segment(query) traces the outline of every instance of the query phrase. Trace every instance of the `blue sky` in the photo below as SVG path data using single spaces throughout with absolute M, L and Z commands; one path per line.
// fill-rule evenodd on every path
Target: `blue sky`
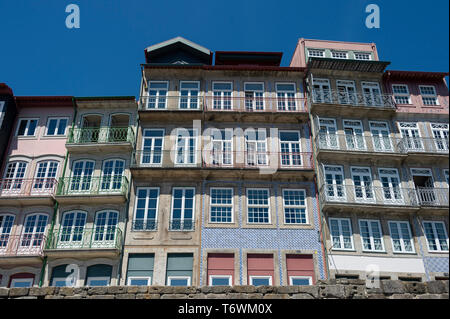
M 318 39 L 365 42 L 375 42 L 381 59 L 391 61 L 390 70 L 449 71 L 449 0 L 422 1 L 416 0 L 327 0 L 317 1 L 211 0 L 191 1 L 121 0 L 0 0 L 0 81 L 10 85 L 16 95 L 63 95 L 88 96 L 139 95 L 140 64 L 144 62 L 144 48 L 180 35 L 213 51 L 224 50 L 279 51 L 284 52 L 282 65 L 288 65 L 299 37 Z M 380 7 L 381 29 L 369 29 L 365 27 L 365 7 L 372 2 Z M 68 29 L 65 25 L 66 16 L 65 7 L 72 3 L 80 7 L 80 29 Z

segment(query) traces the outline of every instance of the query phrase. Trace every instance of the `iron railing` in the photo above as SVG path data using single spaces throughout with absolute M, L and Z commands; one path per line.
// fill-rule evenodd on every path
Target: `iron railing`
M 139 102 L 139 110 L 144 111 L 172 110 L 183 111 L 203 111 L 204 97 L 202 96 L 141 96 Z
M 307 113 L 308 111 L 305 100 L 304 98 L 276 97 L 227 97 L 205 96 L 205 111 L 218 111 L 249 112 L 270 112 L 303 113 Z
M 135 135 L 132 127 L 89 127 L 85 128 L 74 128 L 72 129 L 67 142 L 69 144 L 81 144 L 122 143 L 131 143 L 133 146 L 135 142 Z
M 101 177 L 83 176 L 79 176 L 67 178 L 60 178 L 58 188 L 57 195 L 62 196 L 67 196 L 74 195 L 72 196 L 89 195 L 126 195 L 127 193 L 129 183 L 127 178 L 123 176 L 105 175 Z
M 87 229 L 82 226 L 64 227 L 63 226 L 50 232 L 49 233 L 46 249 L 93 249 L 114 249 L 121 250 L 123 239 L 122 231 L 116 226 L 101 226 Z
M 134 219 L 132 222 L 132 230 L 135 231 L 152 231 L 157 230 L 158 226 L 157 221 L 156 219 Z
M 336 104 L 341 105 L 360 106 L 367 107 L 376 108 L 395 109 L 395 102 L 391 94 L 373 94 L 355 93 L 341 92 L 333 90 L 319 90 L 313 89 L 310 94 L 311 102 L 319 104 Z
M 403 137 L 403 143 L 405 148 L 408 153 L 414 152 L 425 153 L 438 153 L 449 154 L 449 138 L 434 138 L 412 137 Z
M 43 256 L 43 248 L 46 241 L 46 236 L 41 233 L 32 233 L 28 234 L 17 235 L 0 234 L 0 257 L 28 256 Z
M 131 167 L 160 167 L 164 168 L 183 167 L 222 168 L 270 168 L 300 170 L 310 169 L 314 169 L 313 152 L 280 152 L 236 151 L 225 151 L 205 150 L 201 151 L 187 150 L 186 151 L 166 150 L 152 151 L 140 150 L 134 152 L 131 162 Z
M 401 154 L 405 153 L 404 140 L 401 138 L 392 137 L 388 136 L 384 137 L 374 136 L 352 135 L 346 134 L 336 134 L 318 133 L 315 139 L 315 145 L 316 151 L 323 150 L 357 151 L 364 152 L 387 153 L 397 153 Z
M 418 199 L 421 206 L 444 207 L 449 207 L 449 189 L 445 188 L 431 188 L 417 187 L 417 193 Z
M 194 229 L 195 221 L 192 219 L 171 219 L 169 223 L 169 230 L 172 231 L 193 231 Z
M 31 179 L 15 178 L 10 179 L 4 179 L 0 180 L 0 197 L 17 197 L 40 196 L 50 196 L 54 195 L 58 183 L 55 178 L 37 178 Z

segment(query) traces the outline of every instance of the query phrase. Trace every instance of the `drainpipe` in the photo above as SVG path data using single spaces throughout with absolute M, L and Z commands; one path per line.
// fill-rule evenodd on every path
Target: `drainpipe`
M 59 205 L 57 201 L 56 201 L 54 205 L 54 209 L 51 223 L 50 228 L 48 234 L 52 234 L 53 232 L 54 227 L 56 219 L 57 212 Z M 42 287 L 45 269 L 47 265 L 47 256 L 44 256 L 43 264 L 40 275 L 39 287 Z M 72 97 L 72 103 L 74 111 L 73 112 L 73 116 L 72 127 L 69 133 L 70 134 L 72 134 L 75 124 L 75 120 L 77 112 L 76 103 L 75 104 L 75 99 L 76 98 Z M 68 152 L 66 149 L 66 154 L 64 160 L 64 164 L 62 174 L 62 178 L 63 176 L 64 178 L 67 165 L 68 156 Z M 47 249 L 49 246 L 49 239 L 51 238 L 47 238 L 46 247 Z M 59 185 L 58 183 L 57 190 L 58 191 L 59 189 Z

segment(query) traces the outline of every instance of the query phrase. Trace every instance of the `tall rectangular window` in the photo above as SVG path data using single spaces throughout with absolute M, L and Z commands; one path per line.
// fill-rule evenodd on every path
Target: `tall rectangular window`
M 264 110 L 264 98 L 263 100 L 264 92 L 264 83 L 260 82 L 262 83 L 244 83 L 245 99 L 245 105 L 246 111 L 259 111 Z
M 210 188 L 210 223 L 233 223 L 233 188 Z
M 329 218 L 331 241 L 332 239 L 332 250 L 354 250 L 353 240 L 353 236 L 351 224 L 351 220 L 347 218 Z
M 128 257 L 127 282 L 127 285 L 134 286 L 148 286 L 152 284 L 153 273 L 154 265 L 154 254 L 129 254 Z
M 378 220 L 359 220 L 360 232 L 363 247 L 363 251 L 384 251 L 384 247 L 382 234 L 381 225 Z
M 133 231 L 157 230 L 157 218 L 159 198 L 160 188 L 154 188 L 138 187 L 136 190 L 136 202 L 134 218 L 133 223 Z
M 2 128 L 3 120 L 6 112 L 5 107 L 5 101 L 0 101 L 0 129 Z M 0 278 L 1 280 L 1 276 Z
M 392 89 L 394 96 L 395 102 L 398 104 L 411 104 L 410 95 L 409 90 L 407 85 L 401 84 L 394 84 L 392 85 Z
M 148 94 L 147 109 L 165 109 L 167 106 L 167 98 L 168 88 L 169 82 L 165 81 L 150 81 L 148 85 Z
M 383 152 L 386 151 L 388 152 L 393 150 L 390 135 L 389 127 L 387 122 L 370 121 L 369 124 L 372 137 L 373 145 L 375 150 Z
M 234 254 L 230 253 L 209 253 L 207 259 L 207 265 L 208 285 L 213 286 L 223 285 L 227 285 L 231 286 L 233 283 L 234 271 L 235 267 L 234 262 Z
M 177 132 L 176 155 L 176 164 L 196 164 L 197 160 L 196 152 L 197 136 L 197 129 L 178 129 Z
M 365 105 L 368 106 L 383 106 L 383 102 L 382 100 L 380 87 L 378 82 L 361 82 L 363 94 L 364 96 Z
M 231 110 L 232 108 L 232 96 L 233 86 L 232 82 L 213 82 L 212 87 L 213 85 L 213 97 L 214 95 L 213 104 L 213 109 L 216 110 Z
M 301 166 L 302 164 L 301 156 L 300 139 L 300 131 L 280 131 L 279 136 L 280 141 L 281 161 L 281 166 Z
M 20 119 L 19 122 L 16 134 L 18 136 L 35 136 L 35 134 L 38 122 L 38 119 Z
M 379 168 L 379 177 L 382 184 L 383 190 L 384 202 L 394 202 L 403 203 L 403 198 L 402 193 L 400 187 L 400 179 L 398 174 L 398 170 L 394 168 Z
M 164 129 L 144 129 L 143 134 L 143 139 L 142 143 L 143 147 L 140 160 L 141 164 L 160 165 L 162 164 L 163 155 L 163 151 Z
M 354 184 L 355 200 L 359 202 L 370 201 L 374 201 L 374 196 L 372 186 L 372 180 L 371 171 L 369 167 L 351 167 L 351 171 L 352 179 Z
M 49 118 L 47 124 L 46 132 L 45 136 L 65 136 L 66 134 L 66 129 L 68 122 L 68 118 Z
M 295 92 L 295 83 L 276 83 L 277 100 L 278 110 L 281 111 L 295 111 L 296 109 Z
M 323 149 L 339 149 L 339 145 L 338 141 L 336 123 L 335 119 L 325 118 L 320 118 L 318 122 L 319 132 L 318 137 L 319 147 Z
M 269 193 L 269 189 L 258 189 L 249 188 L 247 191 L 247 219 L 248 223 L 262 224 L 266 224 L 270 223 L 270 214 Z
M 420 92 L 422 96 L 423 104 L 428 106 L 439 105 L 438 99 L 437 97 L 436 90 L 434 86 L 426 86 L 420 85 L 419 88 Z
M 172 193 L 172 205 L 170 225 L 170 230 L 192 231 L 194 228 L 194 220 L 195 198 L 195 188 L 186 188 L 174 187 Z
M 423 224 L 428 245 L 429 251 L 436 252 L 449 252 L 449 241 L 447 233 L 444 222 L 428 221 L 424 221 Z
M 332 101 L 331 88 L 329 80 L 327 79 L 314 78 L 313 81 L 313 91 L 312 89 L 313 101 L 315 103 L 331 103 Z
M 344 127 L 345 137 L 347 148 L 349 150 L 366 150 L 365 138 L 363 134 L 363 129 L 362 122 L 358 120 L 343 120 Z
M 343 167 L 341 166 L 324 165 L 325 179 L 325 186 L 324 184 L 326 195 L 328 200 L 334 200 L 343 201 L 346 199 L 346 195 L 345 188 L 343 184 L 344 180 Z
M 389 221 L 389 226 L 392 244 L 393 250 L 394 252 L 403 253 L 414 253 L 414 249 L 411 231 L 410 226 L 408 222 L 398 221 Z
M 198 81 L 181 81 L 180 84 L 180 99 L 179 108 L 182 109 L 199 109 L 200 102 L 199 99 L 200 82 Z
M 193 253 L 168 253 L 167 257 L 166 280 L 166 285 L 171 286 L 188 286 L 192 285 Z
M 306 194 L 305 190 L 299 189 L 283 189 L 283 200 L 284 216 L 284 220 L 285 224 L 308 224 L 308 219 L 306 206 Z
M 212 142 L 211 140 L 212 145 L 211 158 L 209 159 L 213 162 L 211 164 L 215 166 L 225 166 L 232 165 L 233 161 L 233 129 L 212 129 L 211 134 Z
M 246 165 L 251 166 L 259 166 L 268 164 L 268 160 L 266 134 L 266 129 L 251 130 L 249 129 L 245 131 L 245 139 L 246 161 Z
M 352 104 L 352 105 L 356 104 L 357 100 L 356 95 L 356 90 L 355 83 L 354 81 L 342 80 L 337 80 L 336 83 L 336 88 L 337 86 L 339 104 Z
M 449 148 L 449 124 L 443 123 L 431 123 L 431 126 L 434 139 L 436 148 L 438 151 L 447 152 L 448 152 Z
M 415 150 L 420 151 L 424 150 L 424 146 L 422 142 L 418 125 L 418 123 L 414 122 L 399 122 L 398 124 L 405 146 L 409 152 L 410 150 L 417 151 Z

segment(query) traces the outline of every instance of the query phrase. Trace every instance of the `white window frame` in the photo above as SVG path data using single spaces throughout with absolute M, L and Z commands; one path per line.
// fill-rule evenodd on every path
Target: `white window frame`
M 178 109 L 181 110 L 200 110 L 201 99 L 200 94 L 201 93 L 200 88 L 200 81 L 180 80 L 179 85 L 179 98 Z M 182 85 L 186 83 L 190 83 L 191 84 L 196 83 L 197 85 L 197 89 L 198 93 L 196 97 L 191 95 L 191 91 L 192 91 L 196 90 L 192 88 L 184 89 L 182 87 Z M 191 100 L 193 99 L 197 99 L 197 107 L 195 108 L 191 108 L 192 101 Z M 182 103 L 186 103 L 187 107 L 185 108 L 181 108 L 182 100 L 183 98 L 187 101 Z M 187 90 L 188 91 L 188 95 L 184 96 L 180 94 L 182 90 Z
M 412 104 L 411 101 L 411 96 L 409 90 L 409 88 L 407 84 L 392 84 L 392 92 L 396 104 L 404 105 L 408 105 Z M 396 97 L 396 96 L 401 97 L 405 97 L 409 100 L 408 101 L 407 103 L 398 103 Z M 406 93 L 401 93 L 395 92 L 395 87 L 401 87 L 405 89 L 406 89 Z
M 69 118 L 67 117 L 50 117 L 47 119 L 47 123 L 45 131 L 45 137 L 62 137 L 66 136 L 67 132 L 67 129 L 69 125 Z M 51 120 L 56 120 L 56 122 L 55 133 L 52 135 L 48 134 L 49 124 Z M 66 125 L 64 129 L 64 133 L 62 134 L 57 134 L 60 122 L 62 121 L 60 120 L 67 120 Z
M 15 134 L 15 136 L 20 138 L 35 137 L 37 136 L 37 134 L 39 127 L 39 118 L 19 118 L 17 122 L 17 126 Z M 35 121 L 34 120 L 36 121 L 36 125 L 35 130 L 33 135 L 28 135 L 28 132 L 31 121 Z M 22 121 L 27 121 L 26 127 L 25 128 L 24 135 L 18 135 L 19 131 L 20 125 Z
M 326 193 L 325 193 L 327 200 L 334 201 L 341 201 L 343 202 L 347 201 L 347 193 L 345 181 L 345 171 L 343 166 L 341 165 L 335 165 L 321 164 L 323 165 L 324 179 L 323 181 L 325 186 L 331 186 L 333 187 L 333 193 L 336 195 L 331 197 L 327 194 L 328 192 L 328 188 L 326 187 L 325 191 Z M 330 172 L 333 176 L 333 184 L 331 185 L 327 184 L 326 176 L 327 172 L 326 169 L 327 167 L 334 168 L 340 168 L 340 174 L 342 177 L 342 184 L 340 184 L 340 185 L 336 183 L 336 178 L 337 172 Z M 338 192 L 338 186 L 342 188 L 343 197 L 342 195 L 342 197 L 337 196 Z
M 210 191 L 209 195 L 210 199 L 209 204 L 210 205 L 209 210 L 210 210 L 209 217 L 209 223 L 220 224 L 230 224 L 234 223 L 234 189 L 231 187 L 210 187 Z M 220 221 L 222 222 L 216 221 L 211 221 L 212 212 L 212 208 L 213 206 L 226 207 L 230 207 L 231 205 L 231 220 L 230 222 L 226 222 Z M 231 190 L 231 204 L 213 204 L 212 202 L 212 198 L 211 194 L 213 189 Z
M 448 152 L 449 150 L 448 139 L 449 141 L 449 124 L 447 123 L 430 123 L 431 131 L 432 131 L 432 135 L 436 149 L 439 152 Z
M 25 185 L 27 177 L 29 163 L 25 161 L 21 160 L 13 160 L 6 164 L 3 178 L 5 183 L 2 188 L 3 195 L 10 192 L 12 193 L 17 192 L 21 192 L 22 187 L 26 187 Z M 18 167 L 20 163 L 24 164 L 23 176 L 18 177 Z M 10 164 L 15 164 L 13 172 L 12 177 L 7 177 Z
M 10 287 L 13 288 L 15 288 L 14 283 L 19 282 L 17 283 L 22 282 L 28 282 L 30 285 L 27 287 L 33 287 L 34 279 L 35 278 L 13 278 L 11 281 Z
M 349 105 L 353 105 L 357 104 L 356 87 L 355 81 L 351 80 L 341 80 L 337 79 L 336 82 L 336 91 L 338 99 L 338 103 L 340 104 Z M 345 89 L 342 91 L 338 90 L 341 88 Z M 352 91 L 351 89 L 353 89 L 353 93 Z
M 230 275 L 209 275 L 209 286 L 215 286 L 212 283 L 213 279 L 215 278 L 219 278 L 224 279 L 224 278 L 228 279 L 228 286 L 232 286 L 232 276 Z
M 332 247 L 331 248 L 332 250 L 341 251 L 355 251 L 354 241 L 353 237 L 352 222 L 350 218 L 342 218 L 330 217 L 329 220 L 329 226 L 330 238 Z M 333 246 L 333 238 L 331 228 L 331 221 L 337 221 L 339 230 L 339 239 L 341 246 L 341 248 L 337 248 Z M 342 220 L 344 220 L 348 221 L 349 225 L 351 248 L 345 248 L 344 245 L 344 238 L 342 228 Z
M 372 174 L 371 169 L 370 167 L 354 166 L 350 166 L 351 179 L 352 179 L 354 195 L 356 197 L 354 198 L 355 202 L 375 202 L 376 198 L 376 192 L 374 188 L 373 178 Z M 366 192 L 367 192 L 367 188 L 364 184 L 364 180 L 360 179 L 361 185 L 355 185 L 355 182 L 354 177 L 356 176 L 368 176 L 370 179 L 369 191 L 371 192 L 372 198 L 368 198 Z M 358 186 L 363 194 L 363 198 L 358 198 L 356 195 L 356 190 Z M 354 169 L 359 170 L 357 169 L 366 170 L 369 172 L 355 172 Z
M 70 286 L 66 285 L 68 277 L 55 277 L 52 279 L 51 286 L 54 287 L 76 287 L 77 285 L 76 281 L 72 286 Z M 56 282 L 64 282 L 64 286 L 55 286 Z
M 331 50 L 332 58 L 337 59 L 348 59 L 348 51 Z M 341 55 L 344 54 L 345 56 L 346 57 L 339 56 Z
M 423 151 L 424 149 L 421 133 L 418 122 L 397 122 L 400 134 L 404 141 L 411 145 L 413 147 L 409 147 L 407 144 L 406 146 L 407 150 L 419 151 Z M 418 136 L 413 136 L 412 132 L 414 132 L 417 131 Z M 408 136 L 405 136 L 405 131 L 404 133 L 405 130 Z M 406 141 L 404 140 L 407 139 Z
M 37 249 L 42 246 L 43 242 L 45 239 L 45 235 L 49 219 L 48 214 L 42 213 L 32 213 L 25 216 L 23 224 L 23 229 L 21 235 L 20 243 L 20 247 L 25 247 Z M 32 216 L 37 216 L 35 221 L 31 232 L 25 232 L 27 227 L 28 221 Z M 38 232 L 37 229 L 40 216 L 46 216 L 45 224 L 42 231 Z M 40 241 L 40 245 L 34 245 L 34 241 Z M 24 246 L 24 241 L 28 242 L 28 244 Z
M 301 132 L 298 130 L 280 130 L 278 136 L 279 144 L 280 158 L 279 156 L 280 164 L 283 167 L 302 167 L 303 165 L 302 150 L 302 141 Z M 281 138 L 281 134 L 286 132 L 287 133 L 292 133 L 294 132 L 298 134 L 298 141 L 282 141 Z M 281 144 L 285 143 L 289 145 L 289 149 L 287 153 L 283 153 L 282 151 Z M 292 149 L 292 144 L 297 144 L 298 142 L 299 149 L 298 147 L 298 152 L 293 152 Z M 287 156 L 289 161 L 289 164 L 283 164 L 283 155 Z M 294 164 L 294 158 L 296 161 L 300 160 L 300 165 L 298 165 Z M 296 154 L 298 157 L 298 159 L 294 157 Z
M 372 60 L 372 56 L 371 52 L 354 52 L 355 61 L 356 60 L 368 61 Z M 369 57 L 368 59 L 362 58 L 358 58 L 358 55 L 365 55 Z
M 340 149 L 339 136 L 337 132 L 337 128 L 336 119 L 332 118 L 318 118 L 318 127 L 319 143 L 318 143 L 320 148 L 333 149 Z M 326 132 L 321 132 L 322 127 L 326 128 Z M 334 128 L 334 133 L 330 133 L 330 128 Z M 321 140 L 320 138 L 321 136 L 325 136 L 325 140 Z M 333 124 L 327 123 L 322 121 L 328 121 L 333 122 Z M 321 144 L 325 142 L 326 146 Z
M 449 169 L 444 169 L 443 171 L 444 173 L 445 181 L 447 185 L 447 189 L 448 188 L 450 187 L 449 174 Z
M 296 111 L 297 109 L 297 92 L 296 83 L 294 82 L 277 82 L 276 81 L 275 86 L 277 101 L 277 110 L 280 111 Z M 286 90 L 284 89 L 280 90 L 278 89 L 278 85 L 293 85 L 293 90 Z M 291 93 L 294 96 L 290 97 L 287 95 Z M 280 103 L 281 105 L 284 108 L 280 108 Z M 280 93 L 283 96 L 279 96 Z M 290 104 L 293 103 L 293 105 Z
M 404 195 L 402 192 L 402 184 L 399 173 L 397 168 L 391 168 L 381 167 L 379 168 L 378 169 L 378 173 L 379 181 L 382 185 L 382 177 L 387 177 L 389 181 L 390 186 L 388 188 L 389 188 L 391 199 L 389 199 L 385 198 L 384 188 L 386 187 L 382 186 L 383 197 L 383 201 L 384 203 L 388 203 L 403 204 L 404 202 Z M 394 188 L 390 185 L 392 184 L 391 177 L 396 177 L 398 180 L 398 186 L 400 197 L 399 199 L 396 199 L 394 195 Z M 395 174 L 386 173 L 382 173 L 381 170 L 390 170 L 395 171 Z
M 171 231 L 194 231 L 195 227 L 195 223 L 196 201 L 196 188 L 194 187 L 172 187 L 171 200 L 170 221 L 171 223 L 173 220 L 174 199 L 174 194 L 175 190 L 179 189 L 183 190 L 181 212 L 180 221 L 184 222 L 186 220 L 184 216 L 185 214 L 185 200 L 186 190 L 190 189 L 193 190 L 192 217 L 192 224 L 193 226 L 191 230 L 177 229 L 168 229 Z
M 271 286 L 272 284 L 272 276 L 269 275 L 265 276 L 250 275 L 249 277 L 249 281 L 250 281 L 249 285 L 254 285 L 253 283 L 253 279 L 269 279 L 269 284 L 267 285 Z
M 168 96 L 169 90 L 169 81 L 148 81 L 148 86 L 146 94 L 147 94 L 147 102 L 145 108 L 147 110 L 167 109 Z M 155 95 L 151 95 L 149 94 L 151 89 L 150 87 L 152 83 L 165 83 L 166 85 L 166 95 L 162 96 L 159 95 L 160 88 L 155 90 L 157 90 L 157 94 Z M 155 107 L 153 108 L 148 108 L 148 105 L 150 98 L 155 99 L 155 103 L 154 101 Z M 164 102 L 164 108 L 160 108 L 157 106 L 161 103 L 160 101 L 160 97 L 165 99 Z
M 365 82 L 361 82 L 362 94 L 363 94 L 364 104 L 369 107 L 381 107 L 383 106 L 382 95 L 381 87 L 379 82 L 363 81 Z M 374 92 L 373 93 L 374 88 L 378 89 L 379 93 L 378 97 Z M 365 93 L 363 89 L 369 89 L 370 93 L 370 96 Z M 367 103 L 367 98 L 370 97 L 370 99 L 371 103 Z M 375 99 L 379 98 L 380 100 L 380 104 L 376 103 L 379 102 Z
M 422 101 L 424 106 L 427 107 L 440 106 L 438 97 L 436 89 L 437 88 L 433 85 L 419 85 L 419 91 L 422 97 Z M 426 104 L 424 98 L 434 98 L 436 103 L 437 104 Z M 424 93 L 423 94 L 422 89 L 426 89 L 424 88 L 432 88 L 434 92 L 433 94 Z
M 136 221 L 136 214 L 138 202 L 138 194 L 139 190 L 145 189 L 146 191 L 144 214 L 145 214 L 143 219 L 145 224 L 146 223 L 148 219 L 146 214 L 147 214 L 148 209 L 149 205 L 149 196 L 148 196 L 151 190 L 156 190 L 158 191 L 158 195 L 156 201 L 156 206 L 155 211 L 156 209 L 155 218 L 155 229 L 150 230 L 146 230 L 145 227 L 142 230 L 133 228 L 132 232 L 133 231 L 153 231 L 157 230 L 158 221 L 158 217 L 160 197 L 160 187 L 136 187 L 135 196 L 135 200 L 133 217 L 133 221 Z
M 163 165 L 164 155 L 165 129 L 160 129 L 153 128 L 149 129 L 143 129 L 142 140 L 142 152 L 139 161 L 140 165 L 147 166 L 160 167 Z M 161 160 L 160 163 L 153 163 L 154 161 L 155 153 L 154 155 L 155 149 L 155 144 L 154 140 L 156 139 L 160 139 L 162 140 L 161 147 L 161 152 L 160 156 Z M 145 136 L 145 135 L 147 131 L 158 131 L 162 132 L 162 136 L 161 137 L 149 136 Z M 151 160 L 150 163 L 143 163 L 143 160 L 145 152 L 150 152 L 150 156 Z M 145 140 L 153 140 L 152 143 L 150 150 L 144 150 L 144 146 Z
M 64 212 L 61 217 L 60 224 L 60 229 L 57 243 L 64 247 L 64 244 L 68 244 L 72 247 L 78 247 L 74 243 L 78 243 L 81 247 L 83 244 L 83 240 L 86 235 L 85 230 L 86 232 L 86 226 L 88 223 L 88 212 L 81 210 L 70 210 Z M 72 224 L 68 226 L 64 226 L 65 216 L 71 213 L 74 213 L 74 218 Z M 77 215 L 84 215 L 84 222 L 83 226 L 76 226 Z M 74 231 L 76 228 L 80 228 L 79 235 L 77 232 L 77 236 L 81 236 L 79 240 L 73 240 L 75 232 Z M 69 237 L 69 240 L 62 240 L 63 237 Z M 68 229 L 65 232 L 65 227 Z
M 211 106 L 213 110 L 233 110 L 233 82 L 231 81 L 212 81 L 211 87 L 212 91 L 212 97 L 213 101 Z M 214 89 L 214 84 L 229 84 L 231 85 L 231 89 L 219 89 Z M 223 103 L 229 99 L 230 107 L 229 109 L 224 107 L 226 103 Z M 216 101 L 220 102 L 218 103 L 220 107 L 215 109 Z M 224 92 L 228 92 L 231 94 L 228 96 L 224 95 Z M 214 94 L 219 92 L 220 96 Z
M 189 276 L 168 276 L 167 279 L 167 285 L 172 287 L 171 282 L 173 279 L 180 280 L 187 279 L 187 285 L 185 286 L 190 286 L 191 284 L 191 277 Z
M 408 221 L 388 220 L 388 225 L 390 236 L 392 248 L 393 253 L 410 254 L 415 254 L 414 239 L 412 235 L 410 224 Z M 407 225 L 407 227 L 409 234 L 411 243 L 412 251 L 406 251 L 405 249 L 405 245 L 403 235 L 401 231 L 401 227 L 400 226 L 402 223 Z M 394 240 L 392 237 L 392 231 L 391 224 L 396 224 L 399 231 L 400 238 L 399 238 L 401 246 L 401 251 L 395 250 Z
M 359 219 L 358 222 L 361 240 L 361 245 L 363 253 L 364 252 L 383 252 L 387 251 L 385 249 L 383 231 L 381 225 L 380 220 L 368 219 Z M 373 249 L 369 250 L 369 249 L 364 248 L 364 239 L 361 233 L 362 233 L 361 228 L 361 222 L 367 222 L 369 230 L 369 234 L 370 244 L 371 245 Z M 376 222 L 378 225 L 380 232 L 380 238 L 382 249 L 380 250 L 376 250 L 375 247 L 373 233 L 371 222 Z
M 323 57 L 321 58 L 325 57 L 325 50 L 323 49 L 318 49 L 308 48 L 308 57 Z M 310 54 L 313 52 L 318 53 L 318 52 L 322 53 L 320 55 L 314 54 Z
M 283 212 L 283 216 L 284 224 L 287 225 L 307 225 L 310 223 L 309 220 L 308 211 L 307 198 L 307 194 L 305 189 L 299 189 L 283 188 L 282 191 Z M 286 214 L 285 209 L 287 208 L 304 208 L 305 212 L 305 223 L 287 223 L 286 220 Z M 285 198 L 285 191 L 295 191 L 302 192 L 304 195 L 304 200 L 305 204 L 304 206 L 296 205 L 290 205 L 286 206 L 284 198 Z
M 91 287 L 105 287 L 110 286 L 111 282 L 110 283 L 111 279 L 110 277 L 106 277 L 102 276 L 103 277 L 88 277 L 86 281 L 86 286 Z M 100 281 L 104 280 L 108 281 L 108 284 L 104 286 L 91 286 L 91 282 L 95 280 L 99 280 Z
M 150 286 L 152 282 L 152 277 L 150 276 L 130 276 L 132 277 L 128 277 L 127 281 L 127 285 L 130 286 L 131 286 L 131 281 L 134 280 L 147 280 L 147 284 L 144 286 Z
M 210 134 L 211 152 L 211 157 L 210 161 L 213 166 L 216 165 L 223 166 L 232 167 L 234 163 L 234 141 L 233 136 L 234 138 L 233 130 L 230 128 L 223 129 L 213 129 Z M 216 151 L 214 146 L 217 142 L 218 145 L 220 142 L 220 150 L 218 150 L 219 154 L 219 159 L 218 163 L 214 163 L 215 159 L 215 151 Z M 229 155 L 230 159 L 230 163 L 224 163 L 224 155 Z M 227 150 L 224 150 L 225 143 L 229 143 L 231 149 Z M 213 133 L 216 131 L 220 131 L 220 139 L 215 139 L 217 135 Z M 231 138 L 229 139 L 223 139 L 222 131 L 225 133 L 225 138 L 226 138 L 228 134 Z
M 423 230 L 425 239 L 426 239 L 427 244 L 427 248 L 430 253 L 447 253 L 450 251 L 448 250 L 442 250 L 439 242 L 439 238 L 437 235 L 437 231 L 435 225 L 436 224 L 442 224 L 443 228 L 446 238 L 447 247 L 449 247 L 449 240 L 447 231 L 445 223 L 442 221 L 423 220 L 422 223 Z M 426 235 L 425 227 L 425 223 L 431 223 L 432 225 L 433 232 L 435 239 L 435 244 L 438 249 L 434 250 L 430 250 L 430 245 L 428 239 Z
M 343 118 L 344 139 L 345 137 L 347 151 L 348 150 L 352 150 L 363 151 L 367 150 L 366 140 L 366 136 L 364 134 L 364 127 L 362 121 L 358 120 L 344 119 Z M 352 130 L 352 134 L 350 135 L 352 138 L 354 144 L 354 148 L 350 148 L 348 144 L 347 136 L 346 129 L 350 129 Z M 363 142 L 362 148 L 360 147 L 359 147 L 357 138 L 358 136 L 355 131 L 355 129 L 359 129 L 361 130 L 361 134 L 360 136 Z M 353 122 L 358 122 L 358 124 L 353 125 Z
M 392 152 L 394 151 L 394 147 L 393 142 L 391 138 L 391 129 L 390 131 L 389 123 L 385 121 L 369 121 L 369 127 L 372 139 L 372 142 L 374 151 L 387 152 Z M 386 146 L 382 135 L 382 133 L 380 137 L 381 130 L 386 130 L 388 133 L 389 144 L 389 148 L 386 148 Z M 378 149 L 376 149 L 375 144 L 375 137 L 377 137 L 380 141 L 380 146 L 382 146 L 382 148 Z M 377 130 L 379 131 L 379 135 L 377 136 L 374 135 L 373 130 Z M 375 127 L 376 123 L 378 125 L 385 125 L 385 128 Z
M 256 112 L 265 110 L 265 85 L 264 81 L 259 81 L 261 82 L 244 82 L 244 106 L 246 111 L 256 111 Z M 262 89 L 260 90 L 247 90 L 246 87 L 249 84 L 257 84 L 262 85 Z M 251 108 L 250 110 L 247 106 L 247 101 L 246 92 L 253 92 L 251 104 Z M 262 109 L 257 109 L 258 104 L 261 103 L 262 101 Z M 255 92 L 256 93 L 262 93 L 262 95 L 260 96 L 256 96 Z
M 310 276 L 289 276 L 289 285 L 293 286 L 294 284 L 293 285 L 293 280 L 298 279 L 308 279 L 309 283 L 308 285 L 312 285 L 312 277 Z
M 174 149 L 175 155 L 174 153 L 175 159 L 175 166 L 196 166 L 198 160 L 197 151 L 198 153 L 197 148 L 199 144 L 199 133 L 197 128 L 190 128 L 186 129 L 184 128 L 182 129 L 177 129 L 176 134 L 175 151 Z M 179 137 L 180 137 L 185 140 L 184 148 L 183 149 L 183 163 L 178 163 L 178 153 L 179 141 Z M 194 159 L 193 163 L 187 163 L 186 159 L 187 160 L 190 157 L 189 150 L 189 141 L 193 138 L 194 140 Z M 186 136 L 182 134 L 179 134 L 179 131 L 183 131 L 183 130 L 188 132 L 192 130 L 193 134 L 193 136 L 189 135 L 190 136 Z M 188 142 L 187 144 L 186 142 L 187 140 Z
M 262 225 L 260 224 L 266 225 L 270 225 L 271 223 L 271 208 L 270 210 L 271 202 L 271 198 L 270 189 L 268 188 L 246 188 L 246 196 L 247 216 L 247 224 L 252 225 Z M 249 207 L 261 207 L 268 208 L 268 213 L 267 211 L 268 217 L 268 221 L 267 223 L 259 222 L 249 222 Z M 263 190 L 267 191 L 268 197 L 268 201 L 267 205 L 249 205 L 249 195 L 248 197 L 249 190 Z
M 245 166 L 255 167 L 268 166 L 269 164 L 269 157 L 267 147 L 269 137 L 267 136 L 267 132 L 266 128 L 257 128 L 252 131 L 250 130 L 244 130 L 245 156 Z M 254 150 L 249 151 L 249 144 L 254 144 Z M 259 139 L 261 133 L 264 132 L 264 140 Z M 257 150 L 260 146 L 264 146 L 264 149 L 261 151 Z M 251 154 L 252 164 L 250 164 L 249 159 Z M 263 159 L 262 163 L 260 165 L 260 159 Z M 252 133 L 252 132 L 255 132 L 254 137 Z
M 332 103 L 333 99 L 332 94 L 332 90 L 330 82 L 331 81 L 327 78 L 314 78 L 312 82 L 312 99 L 314 103 L 323 103 L 327 104 Z M 315 86 L 319 86 L 319 88 L 315 88 Z M 324 87 L 328 87 L 325 91 Z

